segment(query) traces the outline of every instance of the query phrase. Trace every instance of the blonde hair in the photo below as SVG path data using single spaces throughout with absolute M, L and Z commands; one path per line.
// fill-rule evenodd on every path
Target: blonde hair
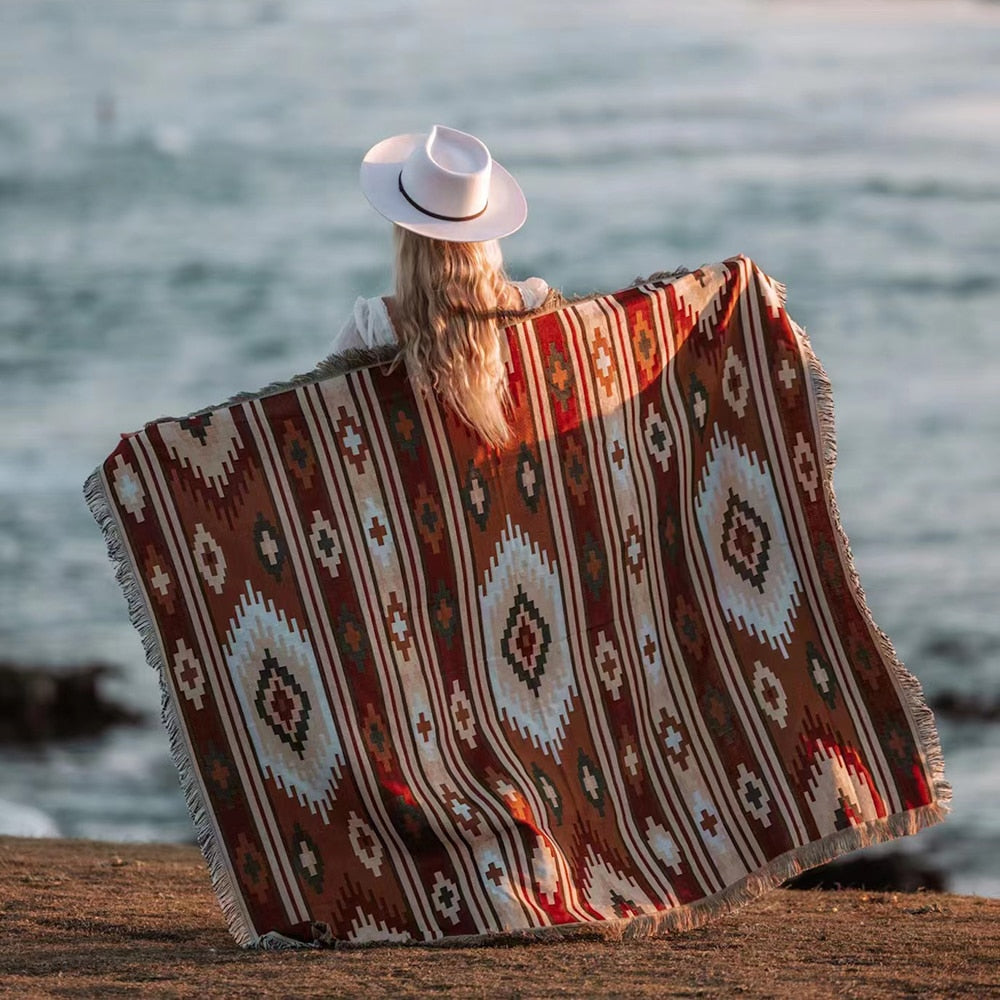
M 506 365 L 507 346 L 500 333 L 504 324 L 523 311 L 518 293 L 511 285 L 503 269 L 502 256 L 497 242 L 467 243 L 434 240 L 395 226 L 395 325 L 412 384 L 420 392 L 434 392 L 442 402 L 491 445 L 500 446 L 512 437 L 507 415 L 510 404 Z

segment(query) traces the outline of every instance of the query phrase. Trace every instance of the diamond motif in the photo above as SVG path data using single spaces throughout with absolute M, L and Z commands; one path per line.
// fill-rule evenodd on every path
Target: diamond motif
M 811 502 L 817 501 L 819 485 L 819 472 L 813 450 L 809 443 L 800 431 L 796 437 L 795 446 L 793 454 L 793 463 L 798 481 L 802 489 L 808 496 Z
M 347 409 L 341 405 L 338 409 L 338 420 L 334 430 L 334 434 L 341 456 L 350 463 L 358 474 L 363 474 L 368 456 L 368 449 L 359 423 L 355 417 L 348 413 Z
M 259 674 L 254 702 L 259 717 L 270 726 L 273 732 L 298 755 L 300 759 L 304 757 L 305 747 L 309 727 L 310 703 L 308 695 L 285 666 L 278 662 L 269 649 L 264 649 L 263 671 Z
M 545 667 L 546 656 L 551 640 L 550 628 L 539 613 L 534 603 L 526 596 L 522 587 L 518 586 L 514 602 L 507 617 L 506 626 L 501 641 L 501 649 L 507 662 L 515 673 L 537 697 Z
M 732 347 L 728 347 L 722 378 L 723 396 L 736 414 L 740 419 L 744 417 L 749 397 L 749 377 L 745 366 Z
M 723 557 L 736 573 L 762 593 L 768 566 L 771 534 L 767 525 L 748 502 L 739 496 L 730 487 L 728 503 L 723 516 L 721 545 Z
M 314 839 L 307 834 L 300 825 L 295 823 L 291 837 L 289 854 L 298 875 L 318 894 L 322 893 L 324 881 L 325 867 L 320 850 Z
M 444 535 L 443 520 L 440 506 L 436 498 L 429 493 L 425 483 L 421 482 L 417 487 L 416 502 L 414 513 L 417 528 L 421 538 L 436 556 L 440 554 Z
M 133 467 L 120 454 L 115 456 L 115 466 L 112 478 L 113 486 L 120 505 L 139 522 L 143 522 L 146 494 L 141 482 Z
M 192 542 L 192 552 L 196 566 L 205 581 L 216 594 L 221 594 L 227 575 L 227 560 L 222 549 L 203 524 L 199 523 L 195 528 L 195 532 Z
M 542 494 L 544 479 L 540 465 L 530 449 L 523 443 L 518 458 L 516 481 L 520 495 L 526 506 L 533 512 L 537 512 Z
M 282 454 L 286 465 L 307 490 L 312 488 L 316 470 L 315 455 L 311 444 L 307 437 L 300 433 L 291 420 L 285 420 L 283 424 L 284 442 L 282 446 Z
M 338 533 L 327 519 L 323 518 L 318 510 L 312 512 L 312 522 L 309 538 L 312 551 L 314 556 L 333 578 L 338 578 L 342 552 L 342 548 Z
M 253 528 L 253 539 L 258 558 L 265 569 L 269 573 L 276 579 L 281 580 L 282 569 L 287 558 L 287 552 L 284 542 L 278 529 L 264 518 L 263 514 L 259 513 Z
M 737 626 L 786 656 L 800 598 L 799 574 L 769 467 L 716 425 L 710 451 L 698 484 L 695 501 L 698 529 L 715 578 L 717 599 L 727 618 Z
M 741 762 L 737 771 L 737 793 L 741 804 L 748 814 L 757 820 L 765 827 L 770 827 L 771 823 L 770 812 L 771 797 L 765 784 L 757 774 L 751 771 Z
M 658 464 L 664 473 L 668 472 L 672 453 L 672 442 L 667 425 L 651 401 L 647 409 L 647 414 L 644 422 L 643 435 L 647 450 Z
M 179 688 L 187 700 L 194 704 L 196 709 L 201 710 L 203 706 L 203 701 L 206 691 L 204 672 L 201 664 L 195 655 L 182 638 L 178 640 L 173 659 L 174 676 Z
M 461 899 L 458 889 L 454 882 L 444 876 L 444 872 L 438 871 L 434 877 L 434 882 L 431 888 L 431 899 L 435 909 L 454 926 L 459 922 Z
M 480 529 L 485 529 L 487 525 L 491 503 L 490 492 L 480 472 L 470 459 L 464 485 L 461 491 L 464 505 L 466 510 Z
M 760 661 L 756 661 L 753 679 L 753 688 L 759 707 L 764 714 L 784 729 L 787 723 L 788 707 L 788 699 L 781 682 L 774 672 Z
M 365 868 L 378 878 L 381 874 L 384 855 L 384 849 L 370 826 L 361 819 L 356 813 L 352 812 L 348 818 L 348 834 L 350 843 L 355 855 Z
M 325 694 L 325 687 L 310 638 L 249 585 L 230 621 L 224 656 L 257 764 L 278 786 L 327 822 L 345 761 L 340 740 Z
M 489 681 L 496 711 L 515 730 L 557 761 L 577 688 L 573 665 L 567 647 L 565 614 L 559 574 L 548 556 L 508 517 L 479 591 L 479 608 L 482 633 L 485 641 Z

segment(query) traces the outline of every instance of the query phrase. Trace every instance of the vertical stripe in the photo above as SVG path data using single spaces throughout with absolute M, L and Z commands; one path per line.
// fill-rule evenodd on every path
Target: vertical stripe
M 473 547 L 462 508 L 460 485 L 462 477 L 449 447 L 441 413 L 436 403 L 417 394 L 416 399 L 443 501 L 451 548 L 456 558 L 455 568 L 459 595 L 465 658 L 468 663 L 487 664 L 478 598 L 478 585 L 471 555 Z M 519 784 L 517 790 L 530 805 L 536 827 L 544 837 L 554 856 L 564 908 L 581 922 L 592 920 L 593 916 L 580 900 L 574 873 L 559 846 L 559 839 L 545 819 L 547 810 L 525 765 L 510 748 L 508 740 L 496 715 L 485 669 L 470 671 L 470 680 L 475 681 L 472 696 L 477 713 L 489 736 L 492 750 Z
M 407 689 L 420 684 L 437 722 L 435 745 L 441 752 L 437 768 L 439 781 L 447 779 L 457 792 L 476 806 L 489 826 L 488 834 L 467 838 L 476 860 L 480 884 L 486 888 L 485 900 L 493 909 L 500 927 L 510 930 L 548 922 L 543 910 L 524 900 L 517 900 L 513 907 L 503 892 L 489 892 L 485 885 L 486 871 L 499 853 L 509 868 L 517 868 L 519 878 L 528 869 L 510 814 L 497 809 L 493 801 L 481 792 L 480 782 L 467 766 L 451 722 L 449 699 L 435 665 L 435 651 L 428 614 L 429 606 L 425 574 L 421 571 L 419 547 L 410 509 L 403 501 L 409 493 L 401 479 L 369 373 L 358 374 L 358 399 L 368 428 L 376 431 L 369 439 L 378 449 L 373 448 L 375 465 L 382 470 L 394 508 L 393 523 L 402 529 L 399 535 L 400 566 L 410 619 L 416 639 L 417 648 L 404 678 Z M 511 856 L 517 854 L 517 865 L 511 865 Z
M 151 632 L 156 642 L 162 667 L 159 678 L 164 697 L 169 699 L 176 724 L 169 736 L 182 745 L 188 765 L 188 779 L 197 786 L 203 820 L 210 825 L 214 843 L 223 844 L 222 832 L 217 819 L 213 802 L 201 771 L 186 721 L 172 666 L 172 659 L 163 643 L 163 630 L 157 626 Z M 132 547 L 132 539 L 120 517 L 118 505 L 111 499 L 114 494 L 103 467 L 99 470 L 104 493 L 109 500 L 107 507 L 115 521 L 118 538 L 122 540 L 130 565 L 131 578 L 141 594 L 147 621 L 157 622 L 144 576 L 139 569 L 140 564 Z M 259 934 L 245 901 L 229 850 L 221 849 L 216 852 L 217 863 L 224 868 L 233 891 L 230 898 L 232 905 L 238 908 L 241 922 L 254 936 Z M 147 479 L 148 494 L 157 513 L 159 525 L 163 526 L 152 485 Z M 137 442 L 132 438 L 133 455 L 141 462 L 135 446 Z
M 146 433 L 142 432 L 132 438 L 135 454 L 140 464 L 156 509 L 158 520 L 164 530 L 192 626 L 197 637 L 199 656 L 208 679 L 214 679 L 217 706 L 229 743 L 238 772 L 280 899 L 289 919 L 294 922 L 304 919 L 304 906 L 293 877 L 290 877 L 287 855 L 261 779 L 257 763 L 241 738 L 246 726 L 232 688 L 230 675 L 214 633 L 212 618 L 202 592 L 198 571 L 194 564 L 189 541 L 186 536 L 163 471 Z
M 665 816 L 672 816 L 671 829 L 681 838 L 684 855 L 692 874 L 707 895 L 722 888 L 722 883 L 686 808 L 680 808 L 667 790 L 676 784 L 672 769 L 666 766 L 649 705 L 649 692 L 635 634 L 623 632 L 623 623 L 631 621 L 631 601 L 624 570 L 623 542 L 617 529 L 626 519 L 616 502 L 619 498 L 612 481 L 600 473 L 607 461 L 608 427 L 599 399 L 600 388 L 591 379 L 586 314 L 596 308 L 592 302 L 565 310 L 560 319 L 568 335 L 576 385 L 582 391 L 585 412 L 592 417 L 583 423 L 605 546 L 608 553 L 609 585 L 616 618 L 616 637 L 619 649 L 623 652 L 634 690 L 644 695 L 638 737 L 642 740 L 645 761 L 655 763 L 661 779 L 652 784 Z
M 756 397 L 761 400 L 760 415 L 769 448 L 775 460 L 777 491 L 786 519 L 796 530 L 790 533 L 796 549 L 796 561 L 808 570 L 802 574 L 811 611 L 827 650 L 831 652 L 833 665 L 859 734 L 863 740 L 866 759 L 877 769 L 881 788 L 889 800 L 891 813 L 901 808 L 899 793 L 857 688 L 822 589 L 818 586 L 819 574 L 800 503 L 789 456 L 779 435 L 781 424 L 772 382 L 768 375 L 766 352 L 762 342 L 763 328 L 759 311 L 758 284 L 749 261 L 744 258 L 739 264 L 746 280 L 747 294 L 742 297 L 741 308 Z M 811 411 L 815 413 L 815 401 L 811 398 Z M 822 456 L 816 454 L 817 468 Z
M 346 688 L 346 674 L 337 649 L 332 622 L 327 614 L 304 528 L 299 519 L 289 515 L 294 509 L 290 486 L 262 406 L 259 401 L 247 406 L 249 422 L 269 481 L 275 482 L 288 502 L 276 505 L 300 586 L 300 595 L 311 635 L 321 642 L 321 659 L 330 665 L 328 669 L 322 670 L 331 707 L 340 736 L 346 747 L 353 748 L 354 776 L 369 819 L 393 861 L 394 871 L 410 904 L 413 917 L 424 937 L 437 937 L 433 919 L 425 909 L 425 902 L 419 877 L 412 867 L 410 855 L 394 827 L 378 792 L 378 779 L 373 770 Z M 297 393 L 301 411 L 308 417 L 304 406 L 306 392 L 300 389 Z M 313 444 L 319 444 L 314 435 Z
M 794 830 L 793 840 L 799 847 L 810 841 L 796 803 L 796 796 L 788 782 L 768 731 L 740 669 L 715 597 L 711 571 L 707 566 L 701 546 L 694 541 L 685 550 L 691 576 L 703 615 L 713 625 L 709 632 L 714 654 L 747 737 L 755 742 L 757 761 L 765 772 L 769 786 L 784 807 L 784 817 Z M 663 390 L 662 395 L 679 450 L 678 470 L 681 476 L 681 497 L 694 497 L 698 471 L 694 466 L 694 453 L 685 406 L 684 391 L 675 365 L 664 367 L 662 375 Z M 673 334 L 667 314 L 665 295 L 651 296 L 658 334 L 663 339 Z M 701 538 L 691 503 L 681 503 L 680 508 L 686 536 L 693 540 Z M 677 349 L 672 343 L 671 354 Z
M 653 605 L 652 622 L 660 624 L 657 630 L 661 650 L 670 650 L 670 659 L 664 656 L 664 674 L 677 708 L 678 716 L 686 720 L 688 730 L 693 736 L 692 771 L 703 781 L 734 843 L 738 865 L 726 864 L 726 881 L 733 881 L 764 863 L 764 855 L 749 829 L 724 770 L 699 708 L 673 627 L 670 606 L 660 560 L 651 557 L 647 562 L 647 572 L 651 578 L 648 593 Z M 622 307 L 612 296 L 598 303 L 608 314 L 608 327 L 619 335 L 611 341 L 618 346 L 617 369 L 628 382 L 623 398 L 623 409 L 630 445 L 628 451 L 634 474 L 637 500 L 643 500 L 641 515 L 650 550 L 658 543 L 656 497 L 650 458 L 644 444 L 640 396 L 631 336 Z
M 592 683 L 597 673 L 591 645 L 581 643 L 581 634 L 586 634 L 586 620 L 579 569 L 577 547 L 570 533 L 571 517 L 554 438 L 556 433 L 546 390 L 545 367 L 540 356 L 537 339 L 530 328 L 523 326 L 519 328 L 528 393 L 536 423 L 536 435 L 541 451 L 546 483 L 551 500 L 551 525 L 556 543 L 556 561 L 560 569 L 568 628 L 568 637 L 573 648 L 572 657 L 578 688 L 594 746 L 607 779 L 615 794 L 609 797 L 616 813 L 619 833 L 632 850 L 632 859 L 650 885 L 676 906 L 676 897 L 627 807 L 627 795 L 619 762 L 609 755 L 615 741 L 602 708 L 600 693 L 593 690 Z

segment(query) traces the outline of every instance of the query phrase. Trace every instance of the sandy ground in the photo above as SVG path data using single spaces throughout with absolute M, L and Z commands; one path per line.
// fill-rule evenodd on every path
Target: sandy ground
M 635 942 L 586 941 L 455 949 L 414 947 L 320 952 L 244 952 L 229 937 L 198 851 L 190 847 L 0 838 L 0 995 L 22 997 L 486 997 L 772 997 L 777 998 L 1000 997 L 1000 900 L 920 893 L 912 895 L 776 891 L 757 902 L 694 932 Z

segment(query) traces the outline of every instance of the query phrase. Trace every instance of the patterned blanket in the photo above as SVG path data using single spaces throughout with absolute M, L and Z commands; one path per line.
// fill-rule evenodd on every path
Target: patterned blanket
M 830 489 L 834 451 L 829 387 L 801 332 L 783 310 L 783 290 L 744 257 L 678 276 L 663 276 L 524 320 L 508 330 L 515 445 L 494 451 L 376 358 L 351 369 L 333 359 L 306 377 L 181 419 L 160 420 L 125 438 L 87 484 L 88 501 L 106 534 L 135 623 L 163 683 L 165 724 L 202 845 L 231 930 L 241 944 L 462 941 L 487 935 L 688 928 L 846 850 L 911 832 L 942 817 L 949 797 L 931 714 L 865 605 Z

